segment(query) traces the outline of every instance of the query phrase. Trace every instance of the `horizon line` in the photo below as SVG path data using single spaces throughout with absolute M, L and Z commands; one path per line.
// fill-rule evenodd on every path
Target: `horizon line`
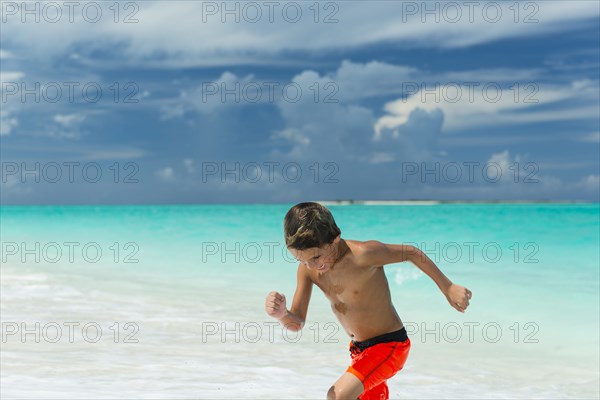
M 371 206 L 386 205 L 427 205 L 450 204 L 555 204 L 600 204 L 600 201 L 588 200 L 525 200 L 521 199 L 517 200 L 509 200 L 505 199 L 497 200 L 434 200 L 430 199 L 390 200 L 364 200 L 340 199 L 338 200 L 306 200 L 316 202 L 325 205 L 367 205 Z M 96 204 L 92 203 L 78 204 L 4 204 L 0 203 L 0 207 L 51 207 L 55 206 L 70 207 L 82 207 L 89 206 L 93 207 L 116 206 L 181 206 L 210 205 L 227 205 L 231 206 L 242 205 L 283 205 L 300 203 L 300 201 L 280 202 L 269 203 L 257 202 L 235 203 L 216 203 L 212 202 L 200 203 L 110 203 Z

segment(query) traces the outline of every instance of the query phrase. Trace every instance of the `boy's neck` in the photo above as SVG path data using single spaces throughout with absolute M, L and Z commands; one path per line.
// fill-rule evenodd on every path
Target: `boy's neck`
M 344 239 L 340 239 L 340 241 L 337 246 L 337 255 L 334 262 L 331 267 L 333 270 L 333 268 L 345 255 L 348 251 L 349 247 Z

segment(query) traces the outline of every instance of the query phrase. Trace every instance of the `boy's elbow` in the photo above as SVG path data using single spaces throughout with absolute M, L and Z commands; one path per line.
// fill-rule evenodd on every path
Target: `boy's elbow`
M 303 328 L 305 324 L 305 320 L 303 319 L 299 319 L 292 321 L 288 321 L 288 322 L 284 324 L 284 328 L 291 331 L 299 331 Z
M 287 330 L 296 332 L 301 330 L 303 328 L 304 324 L 303 320 L 302 322 L 294 322 L 285 324 L 284 327 Z
M 302 319 L 297 323 L 297 331 L 301 330 L 305 325 L 305 321 L 306 320 Z
M 423 258 L 425 254 L 418 248 L 414 246 L 410 245 L 408 245 L 406 250 L 407 254 L 407 260 L 415 264 L 421 260 L 423 260 Z

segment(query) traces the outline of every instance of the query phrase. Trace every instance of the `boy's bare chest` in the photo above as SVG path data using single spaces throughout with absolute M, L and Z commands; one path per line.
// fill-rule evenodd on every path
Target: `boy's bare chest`
M 360 302 L 361 298 L 365 293 L 368 279 L 366 271 L 347 270 L 334 273 L 325 274 L 322 276 L 317 276 L 314 282 L 323 292 L 328 299 L 334 304 L 344 303 L 346 308 L 356 303 Z

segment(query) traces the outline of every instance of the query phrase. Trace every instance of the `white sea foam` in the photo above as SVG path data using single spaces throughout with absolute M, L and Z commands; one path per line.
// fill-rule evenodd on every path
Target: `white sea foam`
M 26 336 L 23 344 L 20 335 L 3 336 L 1 368 L 3 398 L 243 398 L 248 399 L 265 398 L 323 398 L 330 385 L 343 373 L 349 362 L 348 339 L 318 298 L 313 301 L 308 323 L 298 339 L 294 333 L 285 335 L 280 326 L 272 326 L 262 310 L 262 293 L 249 289 L 243 291 L 197 282 L 178 285 L 136 282 L 131 275 L 122 275 L 120 281 L 111 281 L 44 269 L 12 269 L 5 266 L 2 270 L 2 323 L 25 322 L 30 330 L 37 321 L 43 326 L 53 322 L 99 323 L 104 334 L 97 343 L 88 343 L 76 328 L 73 343 L 69 342 L 63 329 L 64 339 L 54 344 L 42 339 L 38 344 L 32 334 Z M 520 351 L 504 354 L 504 348 L 486 344 L 442 344 L 422 342 L 416 334 L 406 368 L 389 382 L 392 398 L 594 398 L 598 384 L 597 374 L 570 365 L 559 371 L 551 365 L 545 366 L 543 358 Z M 122 329 L 126 322 L 134 322 L 140 328 L 134 337 L 139 343 L 123 343 L 127 331 Z M 116 344 L 112 325 L 119 322 L 120 335 Z M 218 328 L 216 333 L 207 329 Z

